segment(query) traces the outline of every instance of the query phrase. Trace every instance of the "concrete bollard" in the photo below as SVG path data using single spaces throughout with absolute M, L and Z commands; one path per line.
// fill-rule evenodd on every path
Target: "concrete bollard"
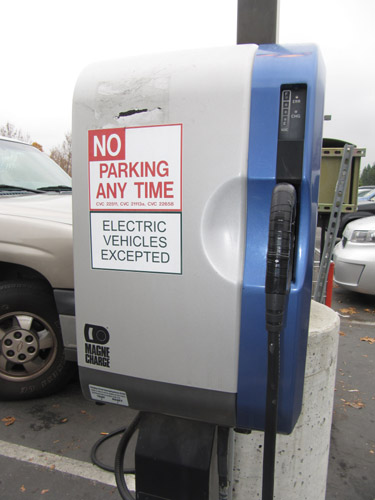
M 278 435 L 276 447 L 275 486 L 275 500 L 324 500 L 325 496 L 329 451 L 338 345 L 339 319 L 337 313 L 323 305 L 312 301 L 310 319 L 302 412 L 292 433 L 288 436 Z M 255 431 L 249 435 L 235 434 L 233 482 L 233 500 L 261 499 L 263 447 L 263 432 Z

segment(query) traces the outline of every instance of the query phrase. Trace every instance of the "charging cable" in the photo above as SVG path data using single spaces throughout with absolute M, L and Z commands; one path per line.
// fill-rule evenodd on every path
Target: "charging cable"
M 115 473 L 116 483 L 121 497 L 125 500 L 135 500 L 126 484 L 125 478 L 124 474 L 135 474 L 135 468 L 124 468 L 123 463 L 127 447 L 131 438 L 136 431 L 140 420 L 141 415 L 139 412 L 128 427 L 121 427 L 100 438 L 93 446 L 91 450 L 91 459 L 93 464 L 109 472 Z M 103 443 L 119 434 L 123 434 L 117 448 L 115 459 L 115 466 L 113 467 L 102 462 L 97 456 L 97 452 L 99 448 Z
M 270 216 L 267 258 L 266 283 L 266 328 L 268 332 L 268 354 L 267 377 L 266 411 L 264 441 L 263 470 L 262 500 L 273 500 L 276 444 L 278 401 L 278 393 L 280 373 L 280 336 L 283 328 L 284 314 L 286 307 L 286 297 L 289 292 L 292 278 L 296 211 L 296 194 L 295 189 L 291 184 L 281 183 L 275 186 L 272 196 Z
M 126 429 L 122 436 L 117 449 L 115 459 L 115 475 L 117 487 L 119 492 L 121 496 L 124 500 L 135 500 L 128 488 L 126 482 L 124 473 L 124 469 L 123 465 L 125 453 L 130 440 L 137 429 L 141 418 L 141 413 L 138 413 L 131 423 Z
M 126 431 L 127 427 L 123 426 L 103 436 L 92 446 L 91 453 L 91 460 L 93 464 L 97 466 L 106 471 L 114 473 L 115 472 L 114 467 L 104 463 L 98 458 L 97 453 L 99 447 L 103 445 L 105 441 L 109 440 L 117 435 L 122 434 Z M 124 469 L 124 472 L 128 474 L 135 474 L 135 469 Z

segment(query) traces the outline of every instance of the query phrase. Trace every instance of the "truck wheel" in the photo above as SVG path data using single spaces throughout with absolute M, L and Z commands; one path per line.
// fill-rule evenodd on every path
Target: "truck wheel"
M 21 400 L 50 395 L 65 386 L 72 376 L 71 364 L 65 361 L 63 345 L 58 315 L 51 290 L 47 285 L 25 281 L 8 281 L 0 284 L 0 400 Z

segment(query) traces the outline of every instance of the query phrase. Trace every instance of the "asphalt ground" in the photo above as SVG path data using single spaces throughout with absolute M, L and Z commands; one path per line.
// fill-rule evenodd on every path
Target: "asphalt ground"
M 92 446 L 102 435 L 129 423 L 136 413 L 127 409 L 110 405 L 99 406 L 83 398 L 78 381 L 76 378 L 65 390 L 54 396 L 22 402 L 0 402 L 0 500 L 59 500 L 67 498 L 81 500 L 119 500 L 120 496 L 116 489 L 113 474 L 105 472 L 91 464 L 90 453 Z M 332 308 L 340 314 L 341 325 L 331 443 L 326 500 L 375 500 L 375 400 L 374 390 L 375 362 L 375 344 L 371 341 L 375 336 L 375 297 L 357 294 L 336 287 L 333 292 Z M 119 438 L 115 437 L 99 450 L 99 458 L 109 464 L 113 463 L 115 451 Z M 128 457 L 127 465 L 131 466 L 132 458 Z
M 332 308 L 339 313 L 341 322 L 340 331 L 334 406 L 332 425 L 326 500 L 375 500 L 375 296 L 359 294 L 334 287 Z
M 0 500 L 51 499 L 58 500 L 66 498 L 79 500 L 88 499 L 93 500 L 110 499 L 117 500 L 121 498 L 117 491 L 114 474 L 102 470 L 91 464 L 90 454 L 93 444 L 104 435 L 129 424 L 136 413 L 131 410 L 110 405 L 98 405 L 83 398 L 77 377 L 61 392 L 53 396 L 22 402 L 2 402 L 0 408 Z M 113 465 L 115 452 L 120 435 L 106 442 L 98 451 L 98 458 L 106 464 Z M 132 466 L 130 459 L 126 466 Z

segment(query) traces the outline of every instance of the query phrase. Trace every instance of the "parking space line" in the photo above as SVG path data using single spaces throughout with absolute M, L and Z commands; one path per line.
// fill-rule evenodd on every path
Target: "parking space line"
M 375 326 L 375 322 L 366 321 L 356 320 L 350 319 L 350 323 L 353 324 L 367 326 Z M 340 316 L 342 319 L 351 318 L 350 314 L 349 316 L 340 315 Z
M 114 474 L 103 470 L 92 464 L 74 459 L 69 458 L 11 443 L 0 440 L 0 455 L 6 457 L 14 459 L 72 475 L 82 478 L 112 486 L 116 486 L 116 483 Z M 126 481 L 129 489 L 135 492 L 135 480 L 133 475 L 126 475 Z

